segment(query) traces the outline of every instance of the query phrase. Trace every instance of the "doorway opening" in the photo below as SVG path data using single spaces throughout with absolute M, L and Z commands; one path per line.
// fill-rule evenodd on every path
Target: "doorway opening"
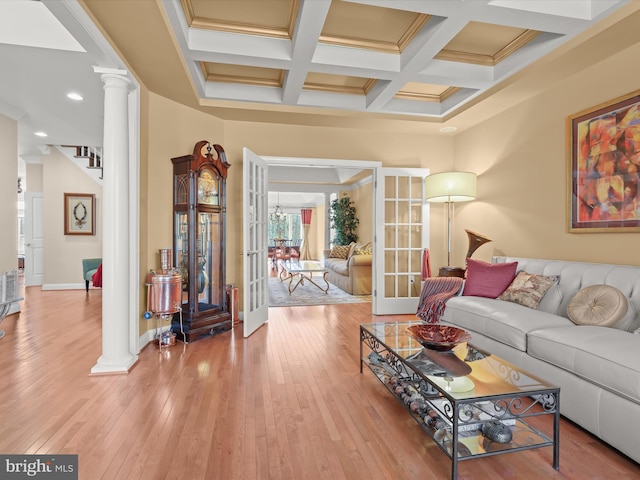
M 324 276 L 325 261 L 329 255 L 334 238 L 331 232 L 329 216 L 331 201 L 343 196 L 349 196 L 356 207 L 359 219 L 358 244 L 372 244 L 375 228 L 374 176 L 378 162 L 344 161 L 297 158 L 263 157 L 267 162 L 269 171 L 269 202 L 268 209 L 270 215 L 280 211 L 287 215 L 285 232 L 290 233 L 291 238 L 276 239 L 269 236 L 269 248 L 272 253 L 278 250 L 277 241 L 285 242 L 284 259 L 270 254 L 271 276 L 269 280 L 270 306 L 280 306 L 371 302 L 372 290 L 354 292 L 343 276 L 338 278 L 332 270 Z M 299 258 L 296 254 L 290 256 L 285 248 L 301 248 L 295 245 L 297 229 L 290 226 L 297 222 L 303 209 L 311 209 L 311 218 L 308 233 L 305 261 L 313 261 L 317 265 L 307 264 L 302 266 L 318 270 L 309 273 L 311 282 L 291 274 L 283 267 L 282 262 L 293 262 L 294 271 Z M 374 280 L 372 261 L 367 270 L 367 284 L 372 285 Z M 352 275 L 362 275 L 363 267 L 352 270 Z

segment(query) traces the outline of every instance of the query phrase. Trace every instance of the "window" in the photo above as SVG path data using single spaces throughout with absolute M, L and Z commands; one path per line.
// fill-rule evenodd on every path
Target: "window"
M 269 218 L 268 229 L 268 238 L 270 242 L 273 239 L 280 239 L 295 240 L 303 238 L 302 237 L 301 213 L 296 213 L 292 214 L 288 213 L 285 218 L 279 221 L 273 221 Z

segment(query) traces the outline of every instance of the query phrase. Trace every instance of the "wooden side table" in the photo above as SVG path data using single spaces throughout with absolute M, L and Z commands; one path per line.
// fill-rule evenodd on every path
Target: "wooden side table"
M 466 273 L 466 269 L 458 267 L 440 267 L 438 277 L 455 277 L 464 278 Z

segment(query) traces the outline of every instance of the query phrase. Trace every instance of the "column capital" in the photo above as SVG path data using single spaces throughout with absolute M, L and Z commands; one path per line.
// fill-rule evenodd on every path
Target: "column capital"
M 120 87 L 120 86 L 128 88 L 133 83 L 128 77 L 128 71 L 121 69 L 116 69 L 93 66 L 94 73 L 100 74 L 101 79 L 105 86 L 115 86 Z
M 128 75 L 128 71 L 125 69 L 119 69 L 96 66 L 93 66 L 94 73 L 103 74 L 109 74 L 113 75 L 126 76 Z

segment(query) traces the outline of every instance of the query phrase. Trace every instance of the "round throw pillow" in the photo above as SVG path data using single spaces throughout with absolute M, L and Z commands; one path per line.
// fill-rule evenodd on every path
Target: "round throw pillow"
M 628 307 L 628 303 L 627 299 L 621 291 L 613 287 L 606 285 L 593 285 L 582 289 L 577 293 L 571 301 L 568 307 L 568 315 L 570 320 L 577 325 L 595 325 L 608 327 L 614 325 L 626 314 Z

